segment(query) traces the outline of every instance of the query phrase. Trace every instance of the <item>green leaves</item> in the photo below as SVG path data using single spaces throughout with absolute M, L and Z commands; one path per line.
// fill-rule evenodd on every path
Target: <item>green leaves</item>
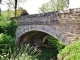
M 59 52 L 61 50 L 66 46 L 61 43 L 63 42 L 61 42 L 57 39 L 50 35 L 47 35 L 45 39 L 45 40 L 44 44 L 39 48 L 42 50 L 41 54 L 36 57 L 40 60 L 48 60 L 53 59 L 53 60 L 57 59 L 57 55 Z
M 74 42 L 67 46 L 61 51 L 60 52 L 58 55 L 58 59 L 61 60 L 59 59 L 70 60 L 79 60 L 80 58 L 80 40 L 75 42 Z
M 65 8 L 68 8 L 69 6 L 69 0 L 50 0 L 49 2 L 44 4 L 39 8 L 40 12 L 49 12 L 62 10 Z
M 11 36 L 9 36 L 6 34 L 1 33 L 0 36 L 0 53 L 4 52 L 6 48 L 6 50 L 10 47 L 8 46 L 12 46 L 14 40 L 13 39 Z
M 8 23 L 4 16 L 2 14 L 0 17 L 0 26 L 6 26 Z
M 15 37 L 15 33 L 17 26 L 17 24 L 15 24 L 15 21 L 11 21 L 9 20 L 8 22 L 6 18 L 5 20 L 5 18 L 2 14 L 0 17 L 1 18 L 0 25 L 0 33 L 4 33 L 8 35 L 9 35 L 14 38 Z
M 5 27 L 6 31 L 5 33 L 9 35 L 14 38 L 15 36 L 15 34 L 17 26 L 18 25 L 14 24 L 14 21 L 12 21 Z
M 0 44 L 2 44 L 11 43 L 13 40 L 14 39 L 10 37 L 12 36 L 7 36 L 7 34 L 5 34 L 1 33 L 0 36 Z

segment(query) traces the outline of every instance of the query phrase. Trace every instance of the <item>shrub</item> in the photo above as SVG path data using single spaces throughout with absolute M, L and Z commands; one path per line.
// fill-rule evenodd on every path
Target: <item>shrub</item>
M 7 18 L 5 18 L 2 14 L 0 17 L 1 21 L 0 19 L 0 33 L 4 33 L 8 35 L 9 35 L 14 38 L 15 36 L 15 32 L 18 25 L 16 23 L 15 25 L 15 20 L 11 21 L 12 20 L 7 20 Z
M 80 58 L 80 40 L 75 42 L 74 42 L 69 45 L 66 46 L 63 50 L 59 52 L 58 56 L 58 60 L 79 60 Z
M 1 33 L 5 32 L 4 27 L 0 26 L 0 33 Z
M 13 46 L 13 38 L 10 36 L 9 36 L 6 34 L 1 33 L 0 36 L 0 51 L 1 53 L 5 51 L 6 48 L 8 48 L 8 46 Z
M 9 35 L 14 38 L 15 36 L 16 29 L 18 25 L 14 23 L 16 22 L 14 21 L 10 21 L 10 23 L 4 28 L 6 29 L 5 32 L 8 36 Z
M 59 52 L 61 50 L 66 46 L 64 45 L 57 39 L 52 36 L 48 35 L 47 35 L 45 39 L 45 40 L 44 44 L 40 47 L 38 47 L 42 50 L 41 54 L 36 57 L 37 58 L 40 60 L 50 60 L 51 59 L 56 60 L 57 59 L 57 55 Z
M 56 49 L 60 50 L 66 46 L 64 45 L 63 44 L 61 41 L 50 35 L 49 35 L 47 36 L 46 37 L 45 43 L 50 47 L 53 48 L 58 48 Z
M 15 36 L 16 29 L 18 25 L 13 23 L 15 22 L 14 21 L 10 21 L 6 26 L 2 25 L 4 26 L 0 26 L 0 33 L 4 33 L 8 35 L 9 35 L 14 38 Z

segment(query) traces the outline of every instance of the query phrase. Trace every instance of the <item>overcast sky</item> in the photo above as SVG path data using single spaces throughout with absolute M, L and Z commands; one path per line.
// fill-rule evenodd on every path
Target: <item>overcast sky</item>
M 50 0 L 28 0 L 27 3 L 26 1 L 24 5 L 23 3 L 23 7 L 27 10 L 29 14 L 32 14 L 39 13 L 38 10 L 40 6 L 44 3 L 48 2 Z M 80 0 L 70 0 L 70 3 L 69 8 L 80 8 Z M 5 6 L 1 6 L 2 11 L 3 10 L 8 8 Z

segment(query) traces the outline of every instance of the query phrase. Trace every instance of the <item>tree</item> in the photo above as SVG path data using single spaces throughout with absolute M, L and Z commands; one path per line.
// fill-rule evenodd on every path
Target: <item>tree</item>
M 20 7 L 21 8 L 17 9 L 16 14 L 17 17 L 21 15 L 23 13 L 24 9 Z
M 16 18 L 16 14 L 17 6 L 17 0 L 15 0 L 15 16 Z
M 47 3 L 44 3 L 39 9 L 40 12 L 49 12 L 54 11 L 63 10 L 64 8 L 68 8 L 69 6 L 69 0 L 51 0 Z
M 17 12 L 16 14 L 17 9 L 21 7 L 20 4 L 21 6 L 21 2 L 23 5 L 26 0 L 6 0 L 5 2 L 8 7 L 8 10 L 12 10 L 12 8 L 15 12 L 14 16 L 16 17 L 16 16 Z
M 5 16 L 6 20 L 10 20 L 11 17 L 13 17 L 14 11 L 12 11 L 8 9 L 5 14 Z
M 15 0 L 15 8 L 14 6 L 15 12 L 15 18 L 16 16 L 17 12 L 16 14 L 18 3 L 19 2 L 20 3 L 21 2 L 25 2 L 27 0 L 22 1 L 24 0 Z

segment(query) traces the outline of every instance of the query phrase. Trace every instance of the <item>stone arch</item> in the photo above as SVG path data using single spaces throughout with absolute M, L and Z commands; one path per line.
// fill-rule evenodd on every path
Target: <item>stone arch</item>
M 62 44 L 68 44 L 69 42 L 67 36 L 64 34 L 62 33 L 65 31 L 61 31 L 59 27 L 58 26 L 56 27 L 57 26 L 44 25 L 28 25 L 26 26 L 22 27 L 24 26 L 19 26 L 16 32 L 16 38 L 15 42 L 17 45 L 20 39 L 20 37 L 21 37 L 27 33 L 28 32 L 34 31 L 38 31 L 46 33 L 52 36 L 53 36 L 58 39 L 62 42 L 64 43 Z M 45 37 L 45 36 L 44 35 L 44 37 Z

